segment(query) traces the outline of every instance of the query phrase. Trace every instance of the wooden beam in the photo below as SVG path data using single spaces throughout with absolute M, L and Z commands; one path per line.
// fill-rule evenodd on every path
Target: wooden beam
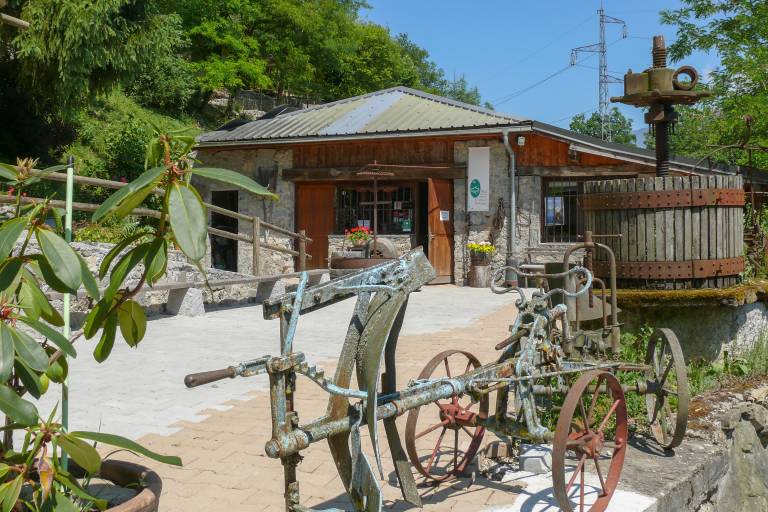
M 653 172 L 653 167 L 637 164 L 623 164 L 619 165 L 589 166 L 581 166 L 577 165 L 569 166 L 518 166 L 517 171 L 518 175 L 523 176 L 566 177 L 600 177 L 625 175 L 628 177 L 637 177 L 642 174 Z
M 381 176 L 378 181 L 436 178 L 457 179 L 466 177 L 466 167 L 449 164 L 432 164 L 428 165 L 387 165 L 385 170 L 393 172 L 393 176 Z M 290 181 L 371 181 L 369 176 L 358 176 L 359 167 L 339 168 L 289 169 L 282 171 L 283 179 Z

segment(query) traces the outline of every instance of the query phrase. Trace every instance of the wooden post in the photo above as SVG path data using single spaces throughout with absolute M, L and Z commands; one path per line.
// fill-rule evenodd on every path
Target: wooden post
M 306 241 L 305 239 L 306 235 L 306 231 L 302 229 L 298 232 L 300 236 L 298 239 L 299 263 L 299 271 L 306 271 L 306 262 L 307 258 L 306 247 Z
M 259 217 L 254 216 L 252 220 L 252 274 L 257 277 L 260 273 L 260 235 L 261 229 Z

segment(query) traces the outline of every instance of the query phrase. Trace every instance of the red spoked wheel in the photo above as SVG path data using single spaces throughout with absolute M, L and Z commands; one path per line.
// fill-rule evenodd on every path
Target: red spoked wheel
M 486 428 L 476 425 L 476 417 L 486 418 L 488 413 L 488 398 L 486 394 L 478 403 L 472 403 L 471 398 L 465 395 L 435 401 L 433 405 L 426 405 L 410 411 L 407 418 L 405 439 L 407 452 L 412 464 L 425 479 L 432 482 L 441 482 L 460 475 L 474 458 L 480 447 Z M 434 379 L 442 377 L 455 377 L 481 366 L 479 360 L 470 353 L 458 350 L 450 350 L 438 354 L 425 366 L 418 379 Z
M 558 420 L 553 447 L 553 491 L 560 507 L 565 512 L 600 512 L 606 509 L 617 487 L 625 458 L 628 435 L 626 402 L 621 385 L 614 375 L 606 371 L 594 370 L 584 374 L 578 378 L 567 394 Z

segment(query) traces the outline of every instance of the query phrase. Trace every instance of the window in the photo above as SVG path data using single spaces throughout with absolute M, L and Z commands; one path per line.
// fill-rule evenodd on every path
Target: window
M 378 184 L 378 197 L 375 202 L 378 218 L 378 233 L 383 235 L 394 234 L 412 234 L 415 230 L 415 193 L 413 184 L 393 184 L 384 182 Z M 345 185 L 339 186 L 337 191 L 336 232 L 341 235 L 347 229 L 358 226 L 366 226 L 373 229 L 374 225 L 373 214 L 374 203 L 373 192 L 373 184 Z
M 569 243 L 578 241 L 578 236 L 583 234 L 584 228 L 584 215 L 578 204 L 583 194 L 583 181 L 566 181 L 544 180 L 542 215 L 542 234 L 541 241 L 545 243 Z

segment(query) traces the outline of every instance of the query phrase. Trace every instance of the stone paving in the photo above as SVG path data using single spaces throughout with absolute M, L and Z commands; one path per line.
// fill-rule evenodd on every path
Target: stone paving
M 202 510 L 255 511 L 284 510 L 281 464 L 264 455 L 264 444 L 271 435 L 268 394 L 256 391 L 248 401 L 228 402 L 234 407 L 225 411 L 202 411 L 208 418 L 199 422 L 182 421 L 174 426 L 183 428 L 172 436 L 148 435 L 140 441 L 160 452 L 178 454 L 184 458 L 184 469 L 178 469 L 150 463 L 164 479 L 164 491 L 161 508 L 163 512 Z M 398 348 L 399 385 L 418 374 L 425 363 L 439 351 L 457 348 L 474 351 L 481 360 L 488 361 L 494 354 L 493 345 L 505 336 L 514 311 L 510 298 L 494 296 L 486 290 L 445 287 L 430 287 L 412 297 Z M 305 457 L 298 470 L 303 504 L 320 508 L 344 508 L 349 506 L 340 480 L 325 443 L 317 443 L 301 453 Z M 504 486 L 466 486 L 466 481 L 452 486 L 424 489 L 425 511 L 449 511 L 478 510 L 484 505 L 511 505 L 517 494 Z M 313 383 L 300 380 L 296 398 L 296 408 L 303 423 L 321 415 L 326 408 L 328 395 Z M 383 448 L 384 470 L 387 481 L 383 483 L 387 511 L 413 508 L 399 500 L 399 490 L 392 485 L 395 481 L 391 460 Z M 363 432 L 363 445 L 370 457 L 370 442 Z M 329 372 L 335 370 L 331 360 L 322 366 Z M 398 420 L 400 432 L 404 432 L 405 415 Z M 219 384 L 222 389 L 236 382 L 226 381 Z M 339 340 L 334 340 L 333 356 L 337 353 Z M 439 318 L 426 319 L 426 312 Z M 440 329 L 444 324 L 452 329 Z
M 93 342 L 79 344 L 82 357 L 73 365 L 71 391 L 72 428 L 102 430 L 132 437 L 155 451 L 182 456 L 184 468 L 171 467 L 138 458 L 139 462 L 154 468 L 165 482 L 160 512 L 215 511 L 284 511 L 281 464 L 264 454 L 264 444 L 270 436 L 269 403 L 265 378 L 235 379 L 187 391 L 182 384 L 184 374 L 222 367 L 241 360 L 276 352 L 278 331 L 277 321 L 263 321 L 260 306 L 215 311 L 198 318 L 160 318 L 149 323 L 148 336 L 137 351 L 118 344 L 111 360 L 99 366 L 86 354 Z M 496 296 L 485 290 L 443 286 L 428 287 L 412 296 L 398 348 L 398 380 L 400 387 L 419 373 L 424 364 L 438 352 L 454 348 L 472 351 L 483 363 L 495 358 L 494 344 L 506 336 L 515 312 L 511 296 Z M 547 476 L 523 477 L 500 484 L 480 477 L 475 485 L 468 479 L 449 485 L 421 488 L 425 511 L 555 511 Z M 308 315 L 300 322 L 295 346 L 332 373 L 352 307 L 351 300 Z M 351 509 L 325 443 L 317 443 L 301 453 L 305 457 L 298 470 L 303 504 L 313 507 Z M 323 414 L 329 395 L 306 379 L 300 381 L 295 403 L 302 423 Z M 385 511 L 418 510 L 401 501 L 392 466 L 383 440 Z M 620 491 L 608 510 L 644 510 L 648 498 Z M 363 445 L 370 458 L 370 442 L 363 432 Z M 401 436 L 405 428 L 405 415 L 398 420 Z M 50 399 L 38 407 L 45 412 L 52 403 Z M 132 460 L 131 454 L 119 453 L 117 458 Z

